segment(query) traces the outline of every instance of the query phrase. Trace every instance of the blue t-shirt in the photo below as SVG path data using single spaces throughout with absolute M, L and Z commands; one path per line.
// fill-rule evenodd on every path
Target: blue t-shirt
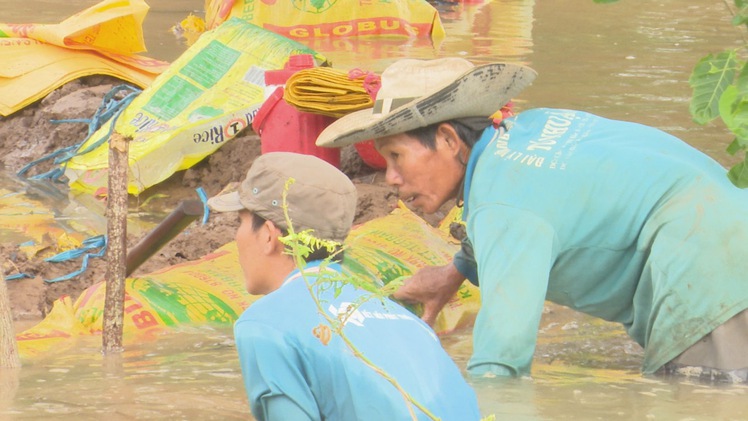
M 709 157 L 667 133 L 638 124 L 601 118 L 584 112 L 536 108 L 504 121 L 501 129 L 488 128 L 473 149 L 466 174 L 464 218 L 474 251 L 483 303 L 474 327 L 474 353 L 468 365 L 470 374 L 529 375 L 544 299 L 605 319 L 622 323 L 631 337 L 644 348 L 643 372 L 652 373 L 748 305 L 748 192 L 737 188 L 727 179 L 725 169 Z
M 412 420 L 404 394 L 383 376 L 370 367 L 347 346 L 340 336 L 326 330 L 330 325 L 320 313 L 324 312 L 334 318 L 347 313 L 350 303 L 361 303 L 347 318 L 343 331 L 365 358 L 396 380 L 405 392 L 435 415 L 444 420 L 479 420 L 480 416 L 475 394 L 430 327 L 406 309 L 390 300 L 366 299 L 368 293 L 347 284 L 338 289 L 327 283 L 315 284 L 319 262 L 312 262 L 305 268 L 306 280 L 295 271 L 279 289 L 259 299 L 246 310 L 235 324 L 234 330 L 245 386 L 253 415 L 259 420 L 377 420 Z M 420 419 L 428 419 L 421 410 L 412 405 L 411 410 Z M 340 270 L 339 265 L 333 264 L 326 269 Z M 312 293 L 318 297 L 320 308 L 313 299 Z

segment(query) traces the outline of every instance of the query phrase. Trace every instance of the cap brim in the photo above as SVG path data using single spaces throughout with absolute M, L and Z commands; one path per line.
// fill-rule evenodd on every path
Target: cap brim
M 433 92 L 410 102 L 385 116 L 375 116 L 371 109 L 361 110 L 342 117 L 325 128 L 317 138 L 316 145 L 323 147 L 342 147 L 359 142 L 401 133 L 440 122 L 459 118 L 489 116 L 493 114 L 534 81 L 537 74 L 533 69 L 520 65 L 504 63 L 493 63 L 475 67 L 445 86 L 435 88 Z
M 239 195 L 238 191 L 228 193 L 224 194 L 208 199 L 207 203 L 210 209 L 219 212 L 228 212 L 237 211 L 241 210 L 245 208 L 240 201 Z

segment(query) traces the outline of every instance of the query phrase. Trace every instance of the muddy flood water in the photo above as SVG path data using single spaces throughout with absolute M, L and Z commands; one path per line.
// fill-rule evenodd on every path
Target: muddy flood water
M 727 166 L 736 161 L 724 151 L 732 139 L 721 125 L 697 126 L 687 113 L 691 93 L 687 80 L 695 63 L 705 55 L 740 46 L 746 33 L 730 25 L 731 15 L 726 2 L 715 0 L 623 0 L 614 4 L 596 4 L 591 0 L 479 0 L 466 3 L 438 3 L 447 36 L 439 46 L 388 40 L 342 40 L 330 45 L 310 45 L 329 58 L 335 67 L 380 71 L 398 57 L 429 58 L 456 55 L 478 62 L 509 61 L 525 63 L 539 72 L 538 80 L 515 101 L 518 109 L 544 106 L 587 110 L 611 118 L 630 120 L 658 127 L 684 139 Z M 251 419 L 230 326 L 192 326 L 128 348 L 119 357 L 102 357 L 100 337 L 90 338 L 64 354 L 28 362 L 19 370 L 0 370 L 0 420 L 118 420 L 141 419 L 209 420 Z M 714 386 L 673 379 L 643 377 L 638 373 L 642 349 L 627 339 L 620 327 L 548 304 L 542 323 L 532 378 L 473 382 L 483 415 L 512 420 L 748 420 L 748 385 Z M 149 56 L 173 61 L 185 48 L 168 29 L 190 13 L 201 15 L 204 2 L 195 0 L 150 0 L 151 9 L 144 25 Z M 57 22 L 96 1 L 0 0 L 1 20 L 11 23 Z M 472 350 L 470 330 L 447 334 L 441 339 L 449 353 L 463 370 Z

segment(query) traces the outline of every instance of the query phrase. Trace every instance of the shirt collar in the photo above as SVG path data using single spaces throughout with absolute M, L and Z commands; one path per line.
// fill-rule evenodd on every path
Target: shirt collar
M 463 203 L 462 220 L 466 222 L 468 214 L 468 200 L 473 176 L 477 162 L 480 157 L 489 143 L 503 134 L 506 130 L 503 123 L 496 129 L 490 127 L 483 132 L 481 137 L 477 143 L 472 148 L 470 156 L 468 161 L 464 180 L 463 195 Z
M 307 263 L 303 270 L 303 275 L 312 274 L 317 274 L 322 270 L 321 266 L 323 261 L 319 260 L 315 260 Z M 301 272 L 298 268 L 289 274 L 284 281 L 281 286 L 282 287 L 296 279 L 302 278 L 302 271 Z M 327 271 L 340 272 L 341 269 L 339 263 L 332 262 L 326 265 L 324 269 Z

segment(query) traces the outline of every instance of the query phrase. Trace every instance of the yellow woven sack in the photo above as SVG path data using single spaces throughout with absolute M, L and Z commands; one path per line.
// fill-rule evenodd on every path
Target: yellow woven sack
M 280 36 L 239 19 L 231 19 L 219 27 L 204 34 L 121 113 L 114 125 L 114 131 L 133 138 L 129 145 L 129 174 L 128 193 L 135 195 L 166 179 L 176 172 L 189 168 L 215 151 L 243 130 L 251 125 L 258 110 L 264 102 L 265 70 L 282 69 L 292 54 L 312 54 L 318 64 L 327 60 L 309 48 L 297 42 Z M 110 121 L 94 133 L 81 147 L 81 151 L 91 150 L 68 161 L 65 173 L 72 189 L 92 193 L 108 187 L 108 136 L 113 127 Z
M 237 17 L 271 31 L 295 40 L 303 40 L 371 36 L 380 36 L 440 40 L 444 38 L 444 30 L 437 10 L 425 0 L 339 0 L 317 1 L 276 1 L 246 0 L 206 0 L 205 7 L 207 29 L 215 28 L 230 17 Z
M 236 243 L 231 242 L 200 259 L 165 268 L 149 274 L 126 279 L 124 309 L 123 342 L 126 347 L 145 340 L 154 340 L 161 334 L 181 326 L 213 324 L 230 326 L 245 309 L 253 304 L 258 296 L 249 295 L 245 290 Z M 346 252 L 343 267 L 351 275 L 374 282 L 389 282 L 401 276 L 408 276 L 423 266 L 445 264 L 459 247 L 446 235 L 410 211 L 401 202 L 400 207 L 387 216 L 372 220 L 353 228 L 346 241 Z M 75 300 L 70 297 L 59 298 L 45 319 L 37 325 L 17 335 L 20 356 L 25 359 L 39 358 L 50 352 L 61 352 L 75 344 L 75 340 L 102 334 L 106 283 L 100 282 L 89 287 Z M 466 281 L 437 318 L 434 328 L 437 333 L 447 333 L 473 323 L 480 305 L 479 289 Z

